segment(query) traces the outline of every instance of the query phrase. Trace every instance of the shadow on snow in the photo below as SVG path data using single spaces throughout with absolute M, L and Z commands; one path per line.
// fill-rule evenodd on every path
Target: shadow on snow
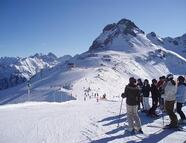
M 91 143 L 107 143 L 107 142 L 116 140 L 121 139 L 123 138 L 123 142 L 125 140 L 124 138 L 130 135 L 128 135 L 124 133 L 125 130 L 127 126 L 126 124 L 127 120 L 127 115 L 125 112 L 125 114 L 113 116 L 108 117 L 103 119 L 97 122 L 99 123 L 103 123 L 103 126 L 108 126 L 120 124 L 122 123 L 122 126 L 117 127 L 114 129 L 110 131 L 104 133 L 108 136 L 107 137 L 95 140 L 92 140 Z M 161 129 L 149 135 L 140 141 L 138 141 L 132 140 L 127 142 L 130 143 L 134 142 L 138 143 L 148 142 L 155 143 L 161 141 L 162 139 L 176 131 L 172 130 L 161 130 Z M 159 119 L 157 118 L 152 118 L 145 115 L 147 114 L 139 112 L 139 114 L 142 124 L 143 125 L 154 122 L 154 120 Z M 122 135 L 113 135 L 119 132 L 122 131 L 123 131 L 123 133 L 120 134 Z M 161 118 L 160 116 L 159 118 Z

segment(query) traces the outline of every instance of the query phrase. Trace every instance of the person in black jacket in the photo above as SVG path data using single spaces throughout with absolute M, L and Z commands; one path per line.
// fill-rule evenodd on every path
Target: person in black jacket
M 152 80 L 151 88 L 149 89 L 151 89 L 152 101 L 152 106 L 149 111 L 148 114 L 149 115 L 153 117 L 158 117 L 158 116 L 155 111 L 156 111 L 158 104 L 158 100 L 160 96 L 159 89 L 158 91 L 157 84 L 157 80 L 155 79 Z
M 123 92 L 122 94 L 122 98 L 125 98 L 126 97 L 127 114 L 128 126 L 128 131 L 131 132 L 136 132 L 134 131 L 142 133 L 141 124 L 140 117 L 139 119 L 138 113 L 138 109 L 139 97 L 140 91 L 136 84 L 136 79 L 135 81 L 134 77 L 130 77 L 132 78 L 129 78 L 129 83 L 125 88 L 124 94 Z
M 144 112 L 146 112 L 147 113 L 150 108 L 149 101 L 150 87 L 149 81 L 146 79 L 145 78 L 144 83 L 142 89 L 143 96 L 143 100 Z
M 144 106 L 143 105 L 143 95 L 142 91 L 143 83 L 141 79 L 139 79 L 141 78 L 137 79 L 137 87 L 139 88 L 140 92 L 140 96 L 139 100 L 138 109 L 139 110 L 141 109 L 140 106 L 140 102 L 142 106 L 142 107 L 142 111 Z
M 165 84 L 166 80 L 166 77 L 165 76 L 161 76 L 159 79 L 158 84 L 157 82 L 157 87 L 159 91 L 160 95 L 160 96 L 158 100 L 160 109 L 163 110 L 164 110 L 164 99 L 162 97 L 164 93 Z

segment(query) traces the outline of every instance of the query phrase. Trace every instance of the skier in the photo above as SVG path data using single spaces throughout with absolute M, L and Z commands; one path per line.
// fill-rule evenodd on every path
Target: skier
M 125 88 L 125 89 L 124 93 L 121 94 L 122 98 L 125 98 L 126 97 L 127 114 L 128 126 L 128 131 L 131 133 L 135 133 L 135 132 L 139 133 L 143 133 L 142 129 L 141 128 L 141 123 L 140 119 L 138 115 L 138 106 L 140 90 L 138 88 L 136 84 L 136 79 L 135 81 L 134 77 L 130 77 L 129 79 L 129 83 Z
M 86 101 L 87 95 L 85 91 L 84 94 L 84 101 Z
M 27 94 L 27 96 L 28 100 L 27 98 L 28 102 L 30 97 L 31 91 L 31 83 L 30 78 L 27 82 L 27 91 L 28 89 Z
M 165 101 L 165 109 L 167 113 L 169 116 L 170 120 L 170 124 L 165 126 L 167 127 L 165 128 L 177 128 L 178 126 L 178 120 L 176 114 L 174 112 L 174 105 L 176 97 L 176 94 L 177 90 L 175 81 L 173 80 L 173 76 L 172 74 L 168 74 L 166 79 L 164 91 L 163 97 Z
M 152 80 L 151 88 L 152 102 L 152 106 L 149 111 L 148 114 L 149 115 L 153 117 L 158 117 L 158 116 L 155 111 L 156 111 L 158 103 L 158 99 L 160 95 L 159 91 L 157 87 L 157 80 L 155 79 Z
M 145 78 L 144 83 L 142 88 L 143 98 L 143 102 L 144 108 L 143 112 L 146 112 L 147 113 L 150 108 L 149 101 L 150 87 L 149 81 L 146 79 Z
M 157 87 L 159 91 L 160 95 L 159 98 L 159 102 L 158 100 L 159 104 L 160 109 L 164 110 L 164 99 L 162 97 L 164 93 L 165 81 L 166 77 L 165 76 L 161 76 L 163 77 L 160 77 L 158 83 L 157 82 Z
M 179 123 L 186 123 L 186 117 L 182 110 L 183 103 L 185 102 L 186 98 L 186 83 L 184 83 L 185 79 L 183 76 L 179 76 L 178 79 L 178 84 L 176 96 L 177 105 L 176 107 L 177 111 L 181 118 L 179 121 Z
M 106 99 L 106 93 L 104 93 L 102 99 Z
M 138 106 L 138 110 L 140 110 L 140 102 L 142 105 L 142 111 L 144 109 L 143 104 L 143 95 L 142 90 L 143 84 L 141 79 L 139 79 L 141 78 L 137 79 L 137 85 L 140 91 L 140 100 Z
M 99 96 L 97 92 L 97 94 L 96 101 L 99 102 Z

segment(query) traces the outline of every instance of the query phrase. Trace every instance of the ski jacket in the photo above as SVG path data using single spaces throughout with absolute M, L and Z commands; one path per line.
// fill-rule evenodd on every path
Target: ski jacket
M 150 85 L 148 83 L 147 85 L 143 85 L 142 89 L 143 97 L 149 97 L 150 91 Z
M 164 93 L 162 96 L 163 97 L 165 101 L 174 101 L 176 98 L 177 87 L 170 82 L 172 81 L 169 81 L 165 84 Z
M 186 97 L 186 85 L 184 84 L 179 84 L 177 88 L 176 99 L 177 102 L 180 103 L 185 103 Z
M 160 88 L 164 83 L 164 81 L 160 80 L 159 82 L 158 80 L 157 87 L 158 88 Z
M 125 88 L 125 90 L 123 94 L 122 95 L 123 98 L 126 97 L 126 102 L 127 104 L 132 106 L 137 105 L 138 105 L 139 101 L 140 92 L 139 88 L 135 85 L 132 85 L 128 84 Z
M 164 84 L 165 82 L 160 80 L 157 84 L 157 87 L 159 91 L 160 95 L 164 94 Z
M 139 87 L 140 92 L 140 96 L 144 95 L 142 94 L 142 90 L 143 84 L 137 84 L 138 89 Z
M 152 84 L 151 85 L 151 94 L 153 99 L 156 99 L 160 97 L 160 93 L 156 85 Z

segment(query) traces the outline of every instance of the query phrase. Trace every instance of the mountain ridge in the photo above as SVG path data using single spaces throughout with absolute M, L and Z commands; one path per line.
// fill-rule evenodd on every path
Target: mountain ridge
M 58 58 L 57 56 L 52 53 L 49 53 L 46 55 L 36 53 L 35 55 L 23 58 L 19 57 L 1 57 L 0 60 L 0 90 L 8 88 L 24 82 L 28 80 L 33 76 L 38 73 L 45 69 L 49 69 L 55 66 L 60 63 L 60 64 L 64 63 L 72 57 L 68 55 L 67 55 Z
M 137 26 L 136 25 L 135 23 L 128 19 L 122 19 L 115 23 L 106 25 L 103 29 L 101 34 L 95 39 L 89 49 L 89 51 L 102 50 L 102 49 L 106 50 L 113 49 L 111 50 L 116 50 L 125 51 L 125 49 L 123 48 L 129 47 L 133 47 L 135 43 L 134 41 L 137 41 L 137 44 L 142 46 L 141 47 L 149 47 L 155 46 L 160 48 L 164 48 L 168 50 L 171 50 L 179 54 L 185 58 L 186 58 L 186 33 L 181 36 L 173 38 L 169 37 L 162 38 L 154 32 L 147 33 L 147 34 Z M 122 42 L 123 43 L 122 45 L 112 46 L 113 42 L 117 39 L 121 38 L 119 42 L 117 41 L 117 43 Z

